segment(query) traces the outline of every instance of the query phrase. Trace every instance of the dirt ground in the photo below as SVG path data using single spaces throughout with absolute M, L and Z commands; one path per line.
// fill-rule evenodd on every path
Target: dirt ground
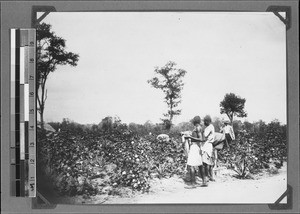
M 117 196 L 99 195 L 87 200 L 87 199 L 76 198 L 74 203 L 97 204 L 145 204 L 152 203 L 159 204 L 174 203 L 178 204 L 187 203 L 249 203 L 273 203 L 286 191 L 287 183 L 286 162 L 283 167 L 279 169 L 277 174 L 269 173 L 266 171 L 261 173 L 250 179 L 245 179 L 243 180 L 233 177 L 234 172 L 230 170 L 224 169 L 220 170 L 216 177 L 216 182 L 209 182 L 208 187 L 197 187 L 193 189 L 186 189 L 185 187 L 187 186 L 183 180 L 177 176 L 171 177 L 172 178 L 156 179 L 152 180 L 150 192 L 142 194 L 141 193 L 129 194 L 125 197 Z M 286 198 L 281 201 L 281 203 L 286 203 Z M 200 178 L 197 183 L 201 183 Z

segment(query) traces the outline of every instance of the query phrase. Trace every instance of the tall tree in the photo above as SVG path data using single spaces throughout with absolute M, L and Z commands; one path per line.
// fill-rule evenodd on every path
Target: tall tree
M 184 84 L 182 80 L 186 73 L 186 71 L 182 69 L 178 69 L 175 67 L 177 63 L 170 61 L 166 64 L 166 65 L 160 68 L 156 67 L 154 71 L 156 76 L 149 80 L 148 81 L 149 85 L 150 84 L 155 88 L 160 89 L 164 92 L 165 96 L 164 99 L 168 106 L 168 112 L 163 115 L 167 118 L 163 118 L 162 121 L 164 122 L 166 129 L 170 129 L 172 125 L 172 123 L 174 116 L 179 115 L 180 115 L 181 111 L 181 110 L 177 108 L 177 107 L 181 101 L 181 92 L 183 88 Z
M 76 66 L 79 59 L 79 55 L 71 52 L 66 52 L 66 43 L 65 39 L 57 36 L 51 29 L 51 24 L 41 23 L 37 28 L 37 91 L 38 111 L 40 115 L 40 119 L 42 127 L 44 122 L 44 114 L 45 104 L 47 97 L 47 93 L 46 84 L 48 77 L 48 75 L 56 70 L 58 65 L 67 65 Z
M 246 100 L 247 99 L 241 98 L 241 97 L 234 94 L 234 93 L 230 93 L 225 95 L 223 101 L 220 102 L 220 113 L 223 114 L 225 113 L 228 117 L 230 120 L 230 121 L 232 125 L 233 118 L 234 116 L 241 117 L 246 117 L 247 115 L 248 114 L 244 111 L 244 107 Z

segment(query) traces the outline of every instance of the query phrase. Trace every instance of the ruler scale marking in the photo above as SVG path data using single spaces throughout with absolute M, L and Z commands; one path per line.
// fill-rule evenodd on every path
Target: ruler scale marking
M 25 159 L 25 126 L 24 122 L 21 122 L 20 125 L 20 159 L 21 161 Z
M 30 47 L 26 46 L 24 52 L 24 60 L 26 63 L 24 65 L 24 84 L 28 84 L 28 76 L 29 70 L 28 72 L 29 67 L 28 63 L 29 57 L 29 48 Z
M 21 160 L 20 165 L 20 196 L 23 197 L 25 196 L 25 160 L 23 160 L 25 159 Z
M 20 68 L 20 84 L 24 84 L 25 82 L 25 47 L 20 47 L 20 60 L 19 58 L 20 62 L 19 61 Z

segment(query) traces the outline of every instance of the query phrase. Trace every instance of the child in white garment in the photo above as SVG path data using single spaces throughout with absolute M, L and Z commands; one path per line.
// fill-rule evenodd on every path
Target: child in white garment
M 213 145 L 212 145 L 215 139 L 215 130 L 213 124 L 212 126 L 212 121 L 210 116 L 208 115 L 204 117 L 204 124 L 206 128 L 204 130 L 204 134 L 205 142 L 201 143 L 202 158 L 203 166 L 205 170 L 205 175 L 212 181 L 214 181 L 213 174 L 213 164 L 214 166 L 212 155 L 213 157 Z
M 191 182 L 191 188 L 195 188 L 197 184 L 196 181 L 196 172 L 198 169 L 203 171 L 202 164 L 202 160 L 200 148 L 200 144 L 203 140 L 202 131 L 203 133 L 202 128 L 200 124 L 202 119 L 198 116 L 196 116 L 192 121 L 195 128 L 192 133 L 192 136 L 187 137 L 191 140 L 191 144 L 190 149 L 188 155 L 187 163 L 190 174 Z M 202 176 L 203 182 L 206 182 L 203 177 L 204 173 L 200 173 Z

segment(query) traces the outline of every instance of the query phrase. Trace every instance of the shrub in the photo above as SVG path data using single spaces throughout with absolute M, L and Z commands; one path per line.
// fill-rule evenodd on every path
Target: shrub
M 266 125 L 264 124 L 259 131 L 241 130 L 237 132 L 237 136 L 236 140 L 231 143 L 229 152 L 223 151 L 220 152 L 220 158 L 232 169 L 237 173 L 237 177 L 241 178 L 245 178 L 251 173 L 255 174 L 262 169 L 269 168 L 269 165 L 275 163 L 278 169 L 286 159 L 287 155 L 286 140 L 286 126 L 281 126 L 276 120 Z

